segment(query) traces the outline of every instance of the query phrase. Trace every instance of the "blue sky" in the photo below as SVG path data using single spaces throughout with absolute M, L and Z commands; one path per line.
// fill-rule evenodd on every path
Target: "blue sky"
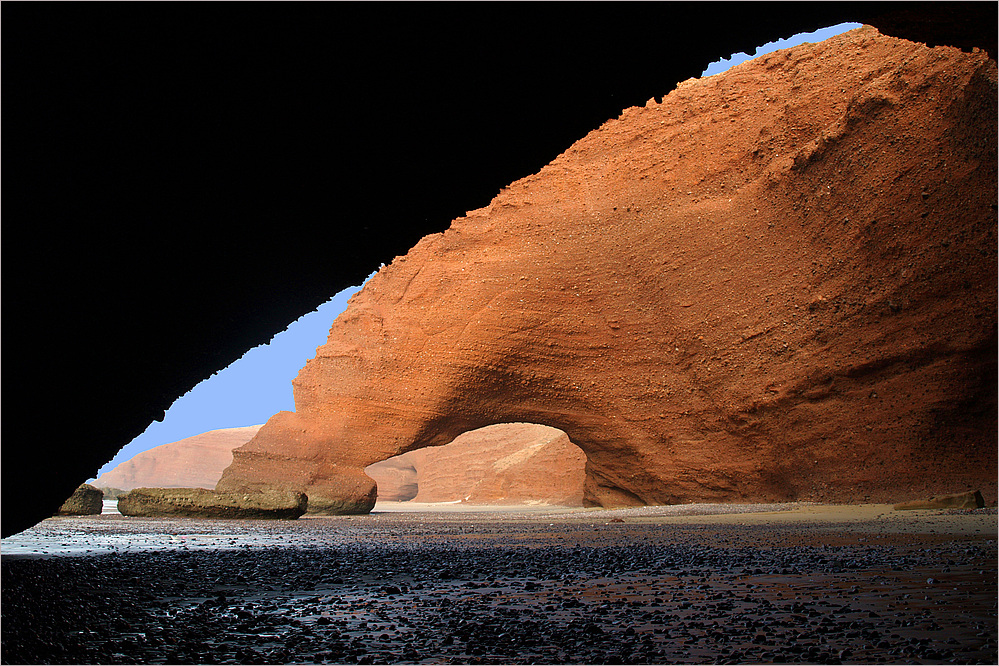
M 265 345 L 254 347 L 229 366 L 213 375 L 176 400 L 167 411 L 162 422 L 154 422 L 98 471 L 98 475 L 111 469 L 142 451 L 211 430 L 260 424 L 279 411 L 294 409 L 291 381 L 308 360 L 314 357 L 318 347 L 325 343 L 332 323 L 346 307 L 347 301 L 361 287 L 355 286 L 340 292 L 316 310 L 299 318 Z
M 347 301 L 361 287 L 357 286 L 340 292 L 315 311 L 300 318 L 274 337 L 269 344 L 256 347 L 245 353 L 239 360 L 205 380 L 175 402 L 166 413 L 163 422 L 154 422 L 99 470 L 98 474 L 108 471 L 142 451 L 211 430 L 261 424 L 278 411 L 294 409 L 291 381 L 308 360 L 315 356 L 316 348 L 325 343 L 331 324 L 345 308 Z M 709 65 L 701 76 L 708 76 L 723 72 L 730 67 L 760 55 L 806 42 L 817 42 L 861 26 L 857 23 L 844 23 L 809 33 L 803 33 L 758 47 L 754 56 L 738 53 Z
M 828 27 L 809 33 L 799 33 L 789 38 L 771 42 L 757 48 L 753 56 L 742 52 L 734 54 L 728 58 L 717 61 L 709 65 L 706 70 L 702 73 L 702 77 L 714 75 L 725 71 L 731 67 L 751 59 L 777 50 L 789 48 L 807 42 L 816 43 L 850 30 L 862 27 L 861 23 L 843 23 Z

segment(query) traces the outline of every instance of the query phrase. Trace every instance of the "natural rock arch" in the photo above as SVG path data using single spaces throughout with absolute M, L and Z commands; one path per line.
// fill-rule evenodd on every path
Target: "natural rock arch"
M 366 511 L 374 502 L 374 486 L 361 470 L 369 464 L 410 450 L 443 444 L 466 431 L 502 421 L 541 422 L 564 431 L 587 455 L 586 502 L 606 506 L 698 500 L 867 499 L 975 485 L 995 486 L 995 64 L 986 56 L 904 42 L 865 28 L 819 43 L 772 54 L 707 79 L 683 83 L 662 102 L 630 109 L 578 142 L 537 174 L 511 184 L 486 208 L 470 212 L 381 270 L 353 300 L 295 382 L 296 412 L 276 414 L 234 457 L 218 488 L 240 490 L 279 484 L 304 489 L 319 511 Z

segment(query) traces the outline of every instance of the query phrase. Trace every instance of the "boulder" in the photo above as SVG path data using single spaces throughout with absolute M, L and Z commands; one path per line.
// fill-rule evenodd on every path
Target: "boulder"
M 196 488 L 136 488 L 118 498 L 118 510 L 122 515 L 141 517 L 162 517 L 296 519 L 306 512 L 309 499 L 301 492 L 269 490 L 247 493 L 228 493 Z
M 984 507 L 985 503 L 981 492 L 976 490 L 963 493 L 933 497 L 923 500 L 908 501 L 894 505 L 893 510 L 942 509 L 972 509 Z
M 327 341 L 294 379 L 295 411 L 276 414 L 235 456 L 216 487 L 235 492 L 273 485 L 306 492 L 316 505 L 343 502 L 355 509 L 374 503 L 375 482 L 362 471 L 369 465 L 406 452 L 446 444 L 465 432 L 496 423 L 529 422 L 559 428 L 586 454 L 584 503 L 606 507 L 710 501 L 900 501 L 902 492 L 928 496 L 966 485 L 994 493 L 997 469 L 996 64 L 987 54 L 892 39 L 867 26 L 821 42 L 773 52 L 707 78 L 687 81 L 665 97 L 625 111 L 568 148 L 547 166 L 505 188 L 489 205 L 458 218 L 445 233 L 430 235 L 374 276 L 332 325 Z
M 102 513 L 103 509 L 103 502 L 104 494 L 102 490 L 89 484 L 81 484 L 74 492 L 61 506 L 56 515 L 66 516 L 67 515 L 98 515 Z

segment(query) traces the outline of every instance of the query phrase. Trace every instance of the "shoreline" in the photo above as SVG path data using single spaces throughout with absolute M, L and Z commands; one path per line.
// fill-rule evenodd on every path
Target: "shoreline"
M 9 663 L 340 663 L 503 664 L 556 663 L 996 663 L 997 653 L 997 548 L 995 507 L 958 513 L 936 510 L 892 512 L 889 505 L 809 505 L 762 512 L 763 505 L 687 505 L 614 510 L 553 508 L 376 512 L 365 516 L 304 517 L 296 521 L 162 519 L 103 516 L 49 519 L 31 530 L 38 554 L 10 555 L 11 537 L 2 544 L 4 660 Z
M 836 505 L 804 503 L 768 504 L 693 504 L 612 509 L 529 505 L 466 505 L 450 503 L 413 505 L 406 503 L 378 503 L 370 514 L 347 516 L 306 515 L 294 521 L 256 520 L 215 520 L 188 518 L 136 518 L 109 513 L 93 516 L 54 517 L 0 542 L 1 559 L 99 555 L 109 553 L 246 548 L 341 543 L 368 538 L 395 542 L 416 534 L 427 540 L 451 539 L 457 533 L 475 534 L 482 525 L 501 526 L 475 537 L 483 543 L 498 539 L 497 534 L 537 531 L 544 528 L 567 528 L 591 538 L 608 529 L 626 530 L 638 526 L 670 528 L 684 533 L 702 531 L 722 537 L 745 538 L 742 532 L 755 529 L 757 544 L 785 541 L 820 543 L 823 539 L 876 538 L 880 540 L 923 539 L 932 542 L 950 540 L 995 541 L 999 536 L 996 506 L 970 510 L 939 509 L 895 511 L 889 504 Z

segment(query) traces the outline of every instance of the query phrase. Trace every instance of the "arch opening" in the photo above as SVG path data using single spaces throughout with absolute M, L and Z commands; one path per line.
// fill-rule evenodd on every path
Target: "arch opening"
M 394 502 L 417 504 L 440 503 L 487 505 L 535 505 L 583 506 L 586 455 L 562 430 L 541 424 L 517 422 L 495 424 L 467 431 L 447 444 L 416 449 L 367 466 L 363 471 L 376 482 L 378 503 Z

